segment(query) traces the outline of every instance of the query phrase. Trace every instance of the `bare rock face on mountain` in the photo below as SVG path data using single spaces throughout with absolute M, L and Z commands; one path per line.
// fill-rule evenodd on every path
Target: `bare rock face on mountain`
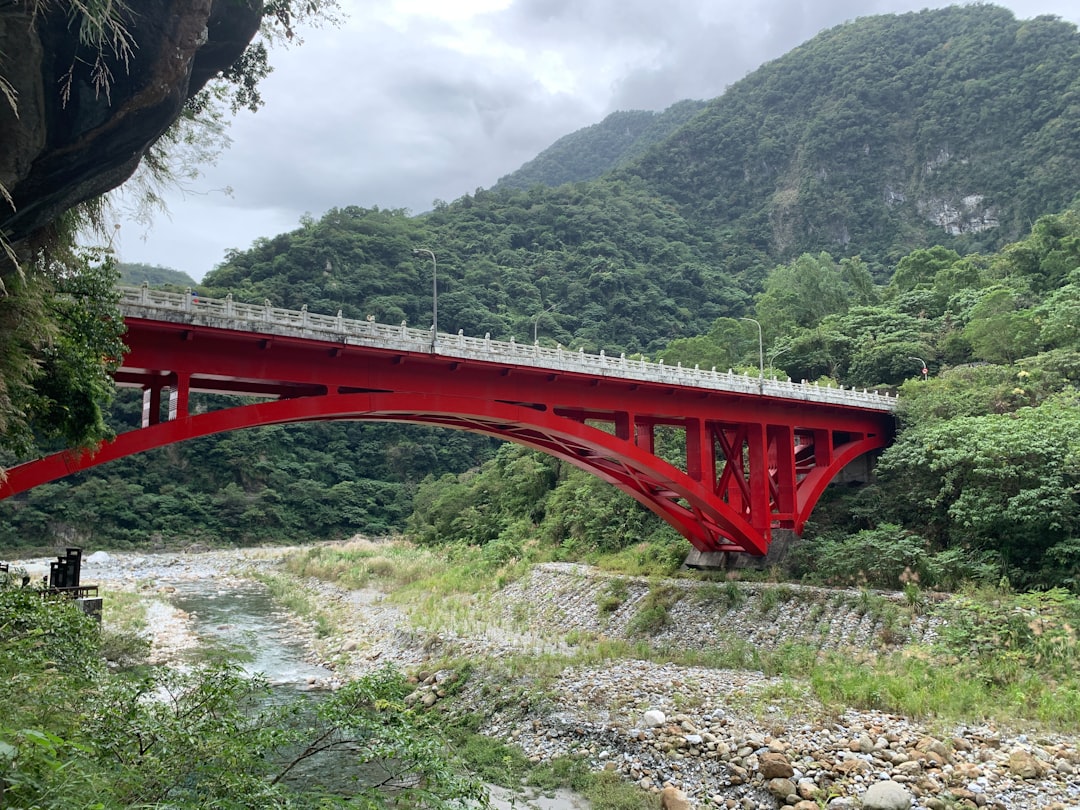
M 147 150 L 179 116 L 186 100 L 199 91 L 209 79 L 235 62 L 257 32 L 264 8 L 261 0 L 143 0 L 129 5 L 122 22 L 132 44 L 126 62 L 108 50 L 99 57 L 98 49 L 80 44 L 69 3 L 38 4 L 30 0 L 18 0 L 0 5 L 0 75 L 16 96 L 16 110 L 0 96 L 0 183 L 11 199 L 0 198 L 0 231 L 10 243 L 18 243 L 73 206 L 118 186 L 131 175 Z

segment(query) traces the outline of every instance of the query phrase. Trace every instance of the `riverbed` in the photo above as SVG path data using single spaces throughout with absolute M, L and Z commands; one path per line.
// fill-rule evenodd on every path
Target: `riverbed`
M 83 559 L 81 583 L 98 585 L 107 600 L 109 591 L 127 591 L 142 594 L 147 626 L 144 633 L 151 643 L 150 661 L 154 663 L 182 668 L 211 654 L 230 658 L 250 673 L 260 673 L 273 687 L 315 690 L 336 688 L 347 675 L 320 664 L 314 630 L 275 603 L 267 587 L 249 576 L 254 570 L 272 570 L 289 548 L 231 550 L 193 554 L 93 553 Z M 557 790 L 545 795 L 531 788 L 516 792 L 500 786 L 488 785 L 491 805 L 498 810 L 588 810 L 588 801 L 570 790 Z M 381 595 L 374 591 L 355 591 L 347 595 L 350 604 L 366 616 L 356 624 L 373 633 L 372 618 L 381 625 L 377 633 L 387 639 L 402 637 L 395 629 L 406 620 L 400 613 L 381 604 Z M 387 663 L 416 663 L 421 658 L 413 652 L 383 656 L 388 647 L 384 643 L 378 655 L 368 658 L 372 668 Z M 26 568 L 35 582 L 48 576 L 50 559 L 28 559 L 13 562 Z M 352 667 L 353 675 L 369 667 Z
M 944 728 L 914 719 L 872 711 L 827 711 L 794 683 L 749 670 L 723 670 L 625 658 L 592 665 L 568 665 L 533 696 L 528 665 L 511 679 L 487 684 L 480 665 L 457 700 L 485 717 L 480 731 L 518 746 L 535 763 L 566 755 L 585 757 L 594 768 L 612 770 L 650 791 L 669 786 L 685 791 L 694 806 L 724 810 L 814 810 L 819 796 L 830 795 L 830 810 L 865 806 L 870 788 L 882 782 L 908 796 L 910 806 L 932 810 L 970 804 L 1000 810 L 1073 810 L 1080 807 L 1080 761 L 1076 736 L 999 728 L 991 724 Z M 528 616 L 529 637 L 479 631 L 471 638 L 442 632 L 434 645 L 429 633 L 421 639 L 409 626 L 407 618 L 373 591 L 346 591 L 324 583 L 296 583 L 319 599 L 337 605 L 347 622 L 328 643 L 292 617 L 279 615 L 304 664 L 330 671 L 329 684 L 386 663 L 421 674 L 444 653 L 467 654 L 478 666 L 485 660 L 546 654 L 565 646 L 571 628 L 587 639 L 627 632 L 636 602 L 649 592 L 650 583 L 629 578 L 630 599 L 612 616 L 599 616 L 598 605 L 611 577 L 583 566 L 548 563 L 500 591 L 494 599 L 509 614 Z M 159 604 L 150 627 L 158 660 L 174 660 L 201 638 L 237 631 L 241 640 L 250 638 L 235 616 L 214 611 L 245 589 L 243 572 L 253 567 L 273 570 L 283 548 L 184 555 L 119 554 L 85 559 L 83 582 L 139 591 Z M 740 586 L 741 599 L 707 599 L 707 583 L 671 582 L 690 595 L 671 608 L 675 620 L 652 638 L 691 649 L 720 642 L 731 632 L 763 644 L 782 643 L 815 615 L 821 644 L 848 644 L 855 662 L 869 651 L 856 647 L 875 633 L 865 614 L 845 605 L 847 597 L 786 586 L 783 601 L 759 586 Z M 213 595 L 197 605 L 182 606 L 188 588 Z M 936 628 L 925 620 L 911 631 L 930 638 Z M 570 810 L 574 797 L 559 797 L 558 810 Z M 499 693 L 529 695 L 523 700 L 503 700 Z M 320 675 L 297 674 L 304 684 Z M 836 609 L 822 619 L 821 605 Z

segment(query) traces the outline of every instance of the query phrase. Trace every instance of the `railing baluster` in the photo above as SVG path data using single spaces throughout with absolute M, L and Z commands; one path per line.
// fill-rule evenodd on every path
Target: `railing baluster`
M 643 358 L 630 362 L 622 352 L 617 360 L 608 357 L 604 348 L 597 355 L 587 354 L 582 346 L 577 352 L 566 352 L 558 343 L 555 349 L 544 348 L 535 341 L 529 351 L 512 337 L 507 342 L 492 340 L 489 332 L 483 339 L 468 337 L 459 329 L 454 341 L 440 344 L 440 354 L 468 356 L 498 357 L 500 361 L 551 369 L 616 370 L 623 377 L 648 381 L 672 381 L 704 388 L 751 393 L 763 392 L 769 395 L 832 403 L 854 403 L 891 410 L 896 406 L 897 396 L 893 394 L 833 387 L 831 382 L 824 387 L 804 380 L 797 384 L 789 378 L 764 380 L 744 374 L 736 375 L 731 368 L 725 374 L 716 370 L 703 371 L 697 363 L 693 369 L 683 368 L 680 361 L 675 367 L 668 367 L 663 360 L 653 363 Z M 363 321 L 344 318 L 340 309 L 336 316 L 309 314 L 305 304 L 299 311 L 274 308 L 266 298 L 261 307 L 235 302 L 230 292 L 223 300 L 193 295 L 190 289 L 183 294 L 153 290 L 145 283 L 138 287 L 120 287 L 120 308 L 135 307 L 141 310 L 181 311 L 191 314 L 198 312 L 200 319 L 225 317 L 231 320 L 268 323 L 285 330 L 316 331 L 355 336 L 364 341 L 396 343 L 403 340 L 414 351 L 431 343 L 431 331 L 410 329 L 403 320 L 399 327 L 377 324 L 371 315 Z

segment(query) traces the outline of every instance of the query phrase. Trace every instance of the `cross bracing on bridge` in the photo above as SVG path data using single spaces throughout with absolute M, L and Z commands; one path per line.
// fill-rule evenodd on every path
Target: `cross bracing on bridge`
M 872 391 L 734 373 L 647 361 L 607 355 L 603 349 L 597 354 L 524 343 L 466 336 L 460 331 L 456 334 L 440 333 L 408 327 L 404 321 L 397 326 L 343 317 L 340 311 L 333 316 L 275 307 L 268 301 L 261 305 L 236 302 L 231 295 L 221 299 L 155 290 L 146 286 L 121 288 L 120 307 L 125 316 L 173 320 L 246 331 L 338 341 L 342 343 L 413 352 L 427 352 L 443 356 L 605 376 L 812 402 L 854 406 L 863 409 L 894 411 L 897 397 Z
M 613 357 L 449 334 L 271 307 L 143 289 L 122 289 L 126 351 L 114 376 L 118 385 L 139 387 L 143 393 L 143 427 L 121 433 L 92 451 L 63 452 L 13 467 L 0 483 L 0 499 L 111 460 L 181 441 L 254 426 L 329 420 L 397 421 L 477 432 L 528 446 L 582 468 L 622 490 L 670 523 L 701 552 L 767 553 L 775 528 L 799 533 L 828 483 L 852 460 L 885 447 L 892 436 L 895 397 Z M 672 464 L 655 453 L 658 428 L 680 430 L 685 457 Z M 192 392 L 255 396 L 217 410 L 190 409 Z

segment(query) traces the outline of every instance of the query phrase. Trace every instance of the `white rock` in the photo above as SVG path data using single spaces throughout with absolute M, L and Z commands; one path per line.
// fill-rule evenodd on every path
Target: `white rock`
M 645 712 L 643 716 L 643 722 L 646 727 L 649 728 L 657 727 L 663 725 L 666 721 L 666 715 L 662 711 L 653 709 Z

